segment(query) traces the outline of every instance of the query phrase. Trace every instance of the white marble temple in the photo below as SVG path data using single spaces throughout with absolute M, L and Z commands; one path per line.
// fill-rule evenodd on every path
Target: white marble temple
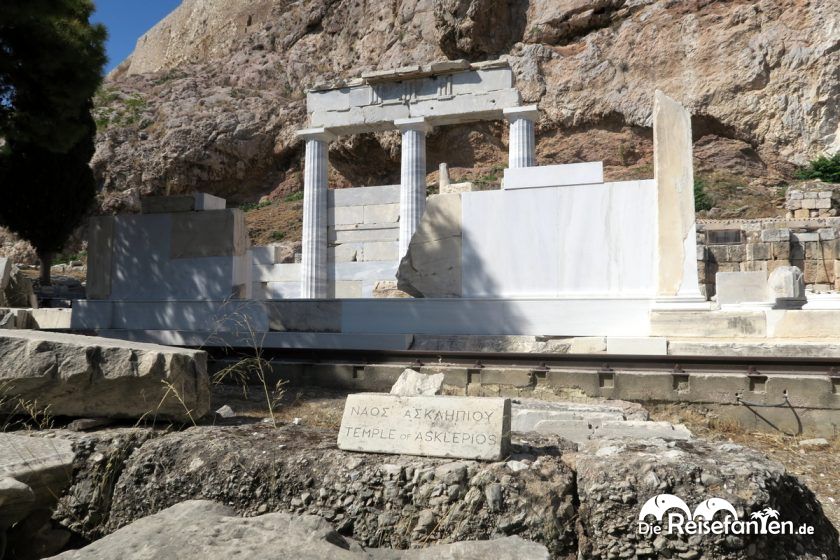
M 113 313 L 113 302 L 109 300 L 74 300 L 72 310 L 70 328 L 76 330 L 93 330 L 110 328 L 112 323 Z
M 666 337 L 607 337 L 606 341 L 607 345 L 606 354 L 623 355 L 667 355 L 668 351 L 668 343 Z
M 422 117 L 433 119 L 436 126 L 479 120 L 501 118 L 503 108 L 519 106 L 520 94 L 513 86 L 513 72 L 505 62 L 494 62 L 496 67 L 466 67 L 457 69 L 418 71 L 366 77 L 367 83 L 327 90 L 307 92 L 307 109 L 311 126 L 333 128 L 339 134 L 352 134 L 382 130 L 393 129 L 395 120 Z
M 259 334 L 268 331 L 268 318 L 262 302 L 247 300 L 210 301 L 206 300 L 158 301 L 132 301 L 78 300 L 72 309 L 71 328 L 83 330 L 122 329 L 167 329 L 217 332 L 226 331 L 255 333 Z
M 717 302 L 722 306 L 733 304 L 764 302 L 771 303 L 766 271 L 755 271 L 751 272 L 717 272 L 715 276 L 716 296 Z
M 368 262 L 343 262 L 335 263 L 333 268 L 330 272 L 329 278 L 339 280 L 360 280 L 362 281 L 374 279 L 383 280 L 394 280 L 398 263 L 395 261 L 372 261 Z
M 281 282 L 300 281 L 301 273 L 301 263 L 280 263 L 271 265 L 257 264 L 253 264 L 252 275 L 252 282 Z

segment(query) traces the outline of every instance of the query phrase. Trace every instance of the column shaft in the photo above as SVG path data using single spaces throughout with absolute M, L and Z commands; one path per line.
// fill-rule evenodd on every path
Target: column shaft
M 399 254 L 400 258 L 406 254 L 411 238 L 425 210 L 426 194 L 426 130 L 415 128 L 404 128 L 402 132 L 401 159 L 400 223 L 399 236 Z
M 528 118 L 513 118 L 510 123 L 509 154 L 509 168 L 519 168 L 535 166 L 535 143 L 534 122 Z
M 305 148 L 304 191 L 303 214 L 301 298 L 320 299 L 327 298 L 327 198 L 328 148 L 327 141 L 323 139 L 307 138 Z
M 536 105 L 528 105 L 530 106 L 512 107 L 503 110 L 504 117 L 510 122 L 509 137 L 509 168 L 520 168 L 536 166 L 535 147 L 535 123 L 539 118 L 539 111 Z

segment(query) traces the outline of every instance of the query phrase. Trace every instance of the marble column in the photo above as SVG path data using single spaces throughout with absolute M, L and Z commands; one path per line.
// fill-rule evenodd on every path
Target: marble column
M 327 253 L 327 227 L 328 223 L 327 204 L 328 142 L 335 137 L 324 128 L 315 128 L 298 131 L 297 136 L 305 141 L 303 223 L 301 273 L 301 298 L 310 299 L 323 299 L 328 297 Z
M 508 108 L 503 110 L 504 117 L 510 121 L 509 146 L 509 168 L 532 167 L 536 165 L 535 148 L 535 123 L 539 118 L 539 112 L 536 105 Z
M 426 133 L 432 129 L 424 118 L 397 119 L 393 122 L 401 132 L 401 174 L 400 207 L 399 252 L 400 259 L 406 254 L 412 236 L 416 230 L 425 209 L 426 195 Z

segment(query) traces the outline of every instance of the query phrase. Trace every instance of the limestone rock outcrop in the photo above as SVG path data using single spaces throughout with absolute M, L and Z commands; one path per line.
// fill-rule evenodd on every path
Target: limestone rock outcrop
M 604 160 L 608 179 L 650 177 L 652 95 L 659 88 L 692 111 L 697 171 L 729 173 L 757 186 L 782 184 L 794 165 L 839 148 L 837 98 L 840 93 L 840 51 L 836 32 L 840 18 L 834 0 L 733 2 L 644 0 L 408 0 L 385 2 L 255 0 L 238 4 L 213 0 L 187 0 L 140 39 L 132 56 L 110 75 L 97 100 L 98 137 L 93 165 L 98 181 L 116 198 L 129 191 L 175 194 L 199 188 L 235 200 L 299 189 L 302 147 L 293 132 L 305 126 L 305 90 L 321 82 L 340 83 L 368 71 L 451 58 L 478 60 L 501 57 L 510 61 L 524 103 L 537 103 L 543 115 L 538 127 L 538 163 Z M 395 131 L 345 138 L 331 145 L 332 185 L 388 184 L 399 177 L 399 136 Z M 487 169 L 506 162 L 505 127 L 501 122 L 442 128 L 428 136 L 428 172 L 443 161 L 454 167 Z
M 123 418 L 157 418 L 190 422 L 199 419 L 209 411 L 210 395 L 205 352 L 103 338 L 42 331 L 6 330 L 0 337 L 0 409 L 1 413 Z

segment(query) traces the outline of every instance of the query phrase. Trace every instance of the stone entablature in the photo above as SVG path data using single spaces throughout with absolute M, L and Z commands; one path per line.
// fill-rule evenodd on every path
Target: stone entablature
M 305 141 L 304 208 L 300 298 L 328 299 L 327 244 L 325 233 L 326 213 L 325 194 L 328 190 L 327 165 L 328 142 L 337 135 L 362 133 L 396 128 L 401 133 L 401 168 L 399 214 L 398 260 L 404 256 L 425 210 L 426 196 L 426 136 L 435 126 L 506 117 L 511 122 L 510 167 L 521 168 L 535 166 L 535 121 L 539 116 L 537 106 L 519 107 L 519 93 L 513 86 L 513 73 L 506 61 L 491 61 L 475 64 L 464 61 L 448 61 L 425 66 L 414 66 L 364 74 L 360 80 L 329 89 L 317 88 L 306 94 L 310 128 L 298 132 L 298 137 Z
M 470 64 L 462 60 L 423 66 L 411 66 L 388 71 L 380 71 L 363 74 L 360 79 L 332 89 L 313 89 L 307 93 L 307 110 L 310 115 L 310 126 L 328 128 L 338 134 L 350 134 L 392 129 L 396 128 L 395 119 L 426 118 L 432 126 L 501 118 L 503 109 L 519 106 L 519 93 L 513 86 L 513 73 L 506 62 L 498 61 Z

